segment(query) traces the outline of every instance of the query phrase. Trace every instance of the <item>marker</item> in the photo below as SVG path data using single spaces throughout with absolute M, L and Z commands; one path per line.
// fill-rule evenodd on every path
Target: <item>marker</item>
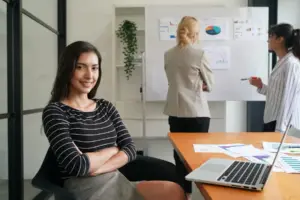
M 252 79 L 259 79 L 256 77 L 251 77 L 249 78 L 241 78 L 241 81 L 244 81 Z
M 241 78 L 241 81 L 245 81 L 251 79 L 249 78 Z

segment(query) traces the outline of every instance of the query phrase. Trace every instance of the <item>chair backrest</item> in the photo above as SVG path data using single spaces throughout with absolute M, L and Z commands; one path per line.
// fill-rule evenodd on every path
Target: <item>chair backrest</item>
M 49 148 L 41 166 L 38 172 L 34 178 L 33 181 L 46 180 L 52 183 L 61 187 L 62 187 L 63 183 L 60 177 L 60 174 L 55 157 L 51 149 Z
M 287 135 L 290 136 L 297 137 L 295 138 L 300 138 L 300 130 L 295 128 L 292 126 L 288 131 Z
M 67 190 L 63 188 L 63 180 L 61 179 L 61 175 L 54 155 L 52 150 L 49 148 L 42 164 L 39 170 L 35 176 L 32 180 L 32 184 L 33 186 L 49 193 L 52 193 L 57 196 L 65 197 L 65 199 L 75 199 L 72 194 L 67 191 Z

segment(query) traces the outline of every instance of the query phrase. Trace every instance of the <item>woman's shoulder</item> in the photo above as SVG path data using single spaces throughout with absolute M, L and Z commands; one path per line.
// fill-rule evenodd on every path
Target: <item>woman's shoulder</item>
M 203 48 L 200 47 L 200 48 L 191 47 L 190 49 L 192 53 L 193 53 L 198 56 L 202 56 L 205 52 Z
M 104 105 L 112 104 L 110 101 L 103 98 L 95 98 L 93 99 L 97 104 Z
M 298 72 L 300 69 L 300 61 L 297 57 L 292 54 L 293 55 L 289 56 L 283 64 L 285 65 L 284 69 L 286 70 L 284 71 L 291 71 L 289 70 L 296 71 Z
M 184 47 L 175 46 L 171 48 L 166 51 L 165 51 L 164 55 L 166 56 L 167 55 L 173 55 L 175 53 L 176 56 L 178 56 L 178 53 L 183 53 L 184 51 L 185 55 L 187 52 L 189 55 L 193 55 L 198 57 L 202 57 L 202 56 L 204 52 L 205 51 L 201 48 L 197 48 L 191 45 L 188 45 Z
M 60 102 L 51 102 L 43 109 L 43 113 L 50 112 L 62 113 L 66 113 L 71 110 L 75 110 L 69 106 L 64 104 Z M 97 107 L 109 107 L 113 105 L 111 102 L 103 98 L 93 98 L 97 105 Z
M 65 105 L 59 102 L 51 102 L 45 107 L 44 108 L 42 113 L 43 119 L 46 116 L 54 115 L 59 116 L 57 115 L 62 116 L 66 116 L 66 109 L 67 109 Z
M 173 52 L 175 51 L 173 50 L 175 50 L 179 47 L 176 46 L 174 46 L 170 48 L 165 51 L 164 54 L 165 56 Z
M 53 117 L 57 118 L 55 119 L 61 119 L 59 118 L 65 119 L 67 117 L 66 114 L 66 110 L 63 105 L 59 102 L 51 102 L 43 109 L 42 116 L 43 121 L 48 121 L 54 118 Z
M 47 112 L 51 111 L 56 112 L 64 112 L 65 110 L 64 105 L 62 103 L 58 102 L 50 102 L 43 110 L 44 113 Z
M 92 99 L 97 103 L 97 107 L 100 108 L 105 108 L 107 111 L 113 109 L 111 108 L 115 108 L 112 102 L 103 98 L 99 98 L 95 99 Z
M 300 66 L 300 59 L 298 58 L 293 54 L 289 57 L 288 62 L 293 65 Z

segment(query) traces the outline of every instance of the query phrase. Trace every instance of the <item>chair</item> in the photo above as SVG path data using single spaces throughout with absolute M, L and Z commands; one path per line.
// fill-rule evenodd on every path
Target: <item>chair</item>
M 288 131 L 287 135 L 290 136 L 297 137 L 295 138 L 300 138 L 300 130 L 292 126 Z
M 183 184 L 178 177 L 176 172 L 175 165 L 167 161 L 156 158 L 145 156 L 137 155 L 137 158 L 133 161 L 122 167 L 118 170 L 129 180 L 132 181 L 155 180 L 163 180 L 178 183 L 181 187 Z M 65 189 L 63 187 L 63 182 L 60 177 L 60 173 L 57 165 L 55 157 L 51 149 L 49 148 L 46 155 L 44 160 L 39 170 L 35 176 L 32 181 L 32 185 L 39 189 L 43 191 L 32 200 L 47 200 L 53 195 L 55 196 L 55 200 L 76 200 L 75 196 L 70 193 Z
M 53 153 L 51 149 L 49 148 L 42 164 L 39 170 L 32 180 L 32 185 L 37 188 L 43 191 L 35 197 L 34 200 L 48 200 L 53 194 L 55 198 L 55 200 L 75 200 L 76 198 L 70 193 L 65 189 L 63 187 L 63 182 L 60 177 L 60 173 Z

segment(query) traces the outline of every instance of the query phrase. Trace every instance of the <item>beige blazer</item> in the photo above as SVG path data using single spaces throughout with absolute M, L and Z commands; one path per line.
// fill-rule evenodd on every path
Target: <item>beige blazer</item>
M 208 62 L 203 50 L 194 48 L 190 45 L 183 48 L 176 46 L 168 50 L 164 55 L 164 65 L 167 78 L 169 84 L 167 97 L 166 104 L 164 110 L 164 114 L 169 116 L 186 117 L 210 117 L 210 112 L 205 91 L 203 91 L 202 87 L 204 83 L 207 85 L 207 92 L 211 92 L 214 82 L 213 74 L 211 70 Z

